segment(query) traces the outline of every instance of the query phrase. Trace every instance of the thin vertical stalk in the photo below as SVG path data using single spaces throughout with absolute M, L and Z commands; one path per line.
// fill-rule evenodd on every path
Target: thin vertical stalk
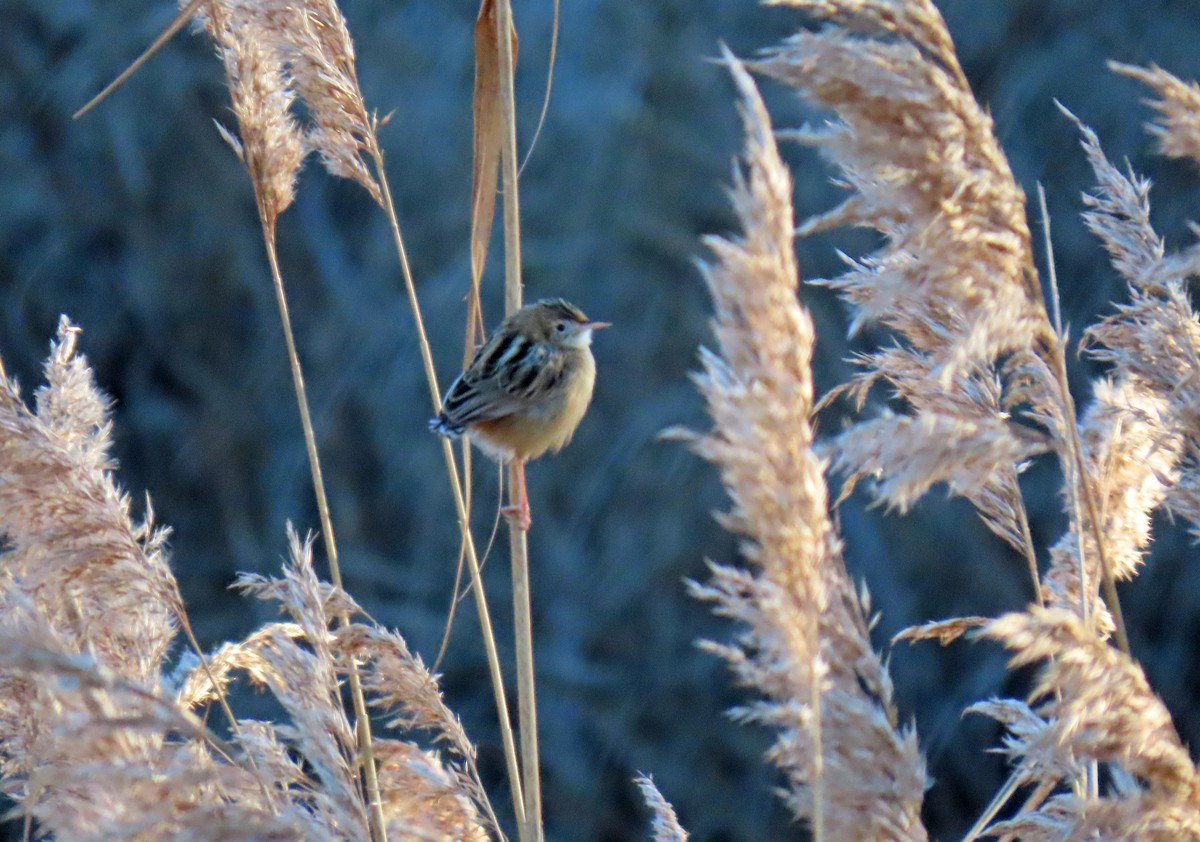
M 521 832 L 522 842 L 541 842 L 543 835 L 541 816 L 539 753 L 536 708 L 536 686 L 533 656 L 531 594 L 528 557 L 527 532 L 523 529 L 518 516 L 509 516 L 508 520 L 512 566 L 514 625 L 517 665 L 519 730 L 525 798 L 526 825 Z M 514 462 L 509 468 L 509 504 L 516 507 L 518 488 L 524 492 L 523 464 Z
M 1071 487 L 1072 509 L 1076 531 L 1080 616 L 1086 627 L 1094 630 L 1092 619 L 1091 589 L 1088 578 L 1081 494 L 1087 491 L 1085 462 L 1079 440 L 1074 402 L 1069 390 L 1066 366 L 1065 341 L 1050 219 L 1043 185 L 1039 182 L 1037 186 L 1040 213 L 1042 220 L 1053 319 L 1050 346 L 1052 368 L 1063 405 L 1063 415 L 1071 445 L 1071 455 L 1059 453 L 1065 480 Z M 1093 760 L 1083 770 L 1083 782 L 1073 781 L 1072 786 L 1078 796 L 1097 797 L 1098 764 Z M 1100 527 L 1093 516 L 1091 519 L 1101 571 L 1109 571 Z M 1125 640 L 1123 620 L 1118 602 L 1116 608 L 1117 637 L 1119 643 Z M 1055 688 L 1055 699 L 1062 701 L 1062 688 Z M 1039 588 L 1039 604 L 1045 605 Z M 1111 590 L 1112 601 L 1116 603 L 1115 590 Z M 1128 655 L 1127 643 L 1123 647 Z M 1106 578 L 1111 584 L 1111 575 Z
M 1018 810 L 1018 814 L 1026 814 L 1039 807 L 1058 785 L 1059 781 L 1056 777 L 1041 782 L 1035 790 L 1026 800 Z M 1017 842 L 1017 837 L 1010 834 L 1001 838 L 1000 842 Z
M 275 246 L 275 225 L 267 210 L 260 205 L 259 211 L 263 234 L 286 345 L 304 436 L 332 583 L 340 590 L 344 590 L 325 486 L 302 371 L 298 357 L 290 316 Z M 349 685 L 356 722 L 355 726 L 368 801 L 370 831 L 373 842 L 386 842 L 387 836 L 374 755 L 369 715 L 356 662 L 351 658 L 349 665 Z M 349 625 L 349 615 L 341 613 L 338 621 L 343 628 Z
M 518 708 L 523 780 L 525 788 L 525 819 L 520 836 L 522 842 L 542 842 L 543 832 L 532 633 L 532 620 L 527 535 L 516 518 L 509 518 L 510 550 L 513 582 L 514 624 L 518 687 Z M 506 314 L 510 315 L 522 307 L 521 246 L 519 203 L 519 165 L 516 136 L 513 45 L 510 33 L 514 30 L 511 0 L 497 0 L 496 16 L 501 109 L 504 127 L 501 160 L 505 256 L 505 296 Z M 518 491 L 527 498 L 523 475 L 518 486 L 517 471 L 524 471 L 521 463 L 510 465 L 509 506 L 519 504 L 515 496 Z
M 450 440 L 442 437 L 442 446 L 448 472 L 454 478 L 451 484 L 458 517 L 463 534 L 467 560 L 472 579 L 472 587 L 487 655 L 490 679 L 497 708 L 507 769 L 514 808 L 514 813 L 519 827 L 524 827 L 526 820 L 525 803 L 516 747 L 493 628 L 483 586 L 481 571 L 477 553 L 469 527 L 468 513 L 462 489 L 458 481 L 457 466 Z
M 1117 593 L 1111 565 L 1104 542 L 1103 527 L 1096 491 L 1088 482 L 1088 476 L 1079 435 L 1076 424 L 1073 401 L 1068 401 L 1071 412 L 1071 444 L 1082 485 L 1082 493 L 1088 516 L 1097 545 L 1097 553 L 1105 601 L 1112 616 L 1115 637 L 1119 650 L 1130 656 L 1131 652 L 1122 610 Z M 1065 364 L 1061 377 L 1065 385 Z
M 453 496 L 472 583 L 472 590 L 478 614 L 498 717 L 517 826 L 525 825 L 525 807 L 516 749 L 493 627 L 487 602 L 478 557 L 471 533 L 466 499 L 460 479 L 453 447 L 449 439 L 442 437 L 441 441 L 445 465 Z M 442 406 L 431 349 L 420 308 L 412 272 L 385 170 L 383 152 L 373 131 L 368 141 L 368 150 L 372 158 L 381 191 L 383 209 L 388 219 L 418 337 L 418 342 L 432 403 L 436 414 Z
M 809 666 L 811 675 L 808 704 L 811 711 L 811 718 L 809 732 L 812 743 L 812 766 L 811 770 L 812 814 L 810 820 L 810 837 L 813 842 L 825 842 L 825 807 L 826 793 L 822 693 L 822 673 L 819 666 L 821 657 L 822 645 L 819 613 L 807 618 L 807 645 L 810 653 Z M 839 572 L 849 582 L 849 574 L 845 567 L 844 558 L 837 557 L 834 562 Z M 789 587 L 796 588 L 799 583 L 792 581 Z
M 809 704 L 812 708 L 813 724 L 811 731 L 811 737 L 813 741 L 813 766 L 812 779 L 813 807 L 811 825 L 811 837 L 814 842 L 825 842 L 824 812 L 825 790 L 823 745 L 822 730 L 822 711 L 821 682 L 816 668 L 817 654 L 813 659 L 813 675 L 811 683 Z M 814 640 L 810 644 L 814 653 L 820 653 L 819 633 L 816 632 L 817 620 L 813 617 Z
M 1023 767 L 1012 772 L 1005 784 L 994 796 L 989 804 L 964 836 L 961 842 L 973 842 L 980 837 L 992 820 L 1019 789 L 1023 782 L 1023 776 L 1019 773 L 1026 771 Z
M 1044 606 L 1045 601 L 1041 586 L 1036 554 L 1034 547 L 1027 511 L 1022 499 L 1019 510 L 1019 517 L 1024 555 L 1029 569 L 1036 599 L 1039 606 Z
M 1127 655 L 1131 654 L 1123 615 L 1115 585 L 1111 564 L 1107 554 L 1100 515 L 1101 509 L 1095 489 L 1088 481 L 1088 473 L 1078 429 L 1076 408 L 1069 387 L 1066 363 L 1066 353 L 1049 219 L 1044 189 L 1040 183 L 1038 189 L 1040 210 L 1043 221 L 1053 315 L 1053 340 L 1048 343 L 1053 372 L 1063 404 L 1064 422 L 1067 429 L 1070 461 L 1074 463 L 1075 488 L 1074 493 L 1080 567 L 1081 615 L 1086 624 L 1089 620 L 1090 588 L 1086 586 L 1086 566 L 1084 562 L 1084 538 L 1085 526 L 1082 515 L 1079 511 L 1081 497 L 1095 542 L 1104 598 L 1113 620 L 1115 637 L 1119 649 Z

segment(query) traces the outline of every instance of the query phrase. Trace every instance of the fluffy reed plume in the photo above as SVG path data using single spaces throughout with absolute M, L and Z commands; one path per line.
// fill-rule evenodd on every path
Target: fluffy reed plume
M 6 699 L 0 716 L 5 722 L 4 792 L 20 802 L 28 832 L 49 833 L 63 840 L 145 839 L 213 840 L 294 839 L 303 834 L 296 817 L 277 811 L 252 770 L 226 761 L 228 749 L 193 715 L 159 694 L 158 688 L 126 680 L 89 656 L 74 653 L 80 639 L 57 632 L 31 605 L 16 606 L 11 591 L 0 626 L 0 686 Z M 7 733 L 14 719 L 24 728 L 17 734 Z M 208 748 L 215 745 L 226 757 L 215 756 Z
M 241 576 L 238 587 L 244 592 L 279 603 L 292 622 L 267 625 L 226 657 L 214 657 L 215 668 L 239 659 L 251 680 L 264 685 L 280 700 L 292 722 L 274 729 L 303 756 L 316 778 L 300 790 L 308 793 L 306 807 L 337 838 L 367 838 L 367 814 L 353 770 L 359 762 L 354 732 L 341 703 L 339 679 L 347 677 L 352 662 L 362 663 L 363 686 L 371 703 L 397 713 L 391 725 L 428 730 L 469 763 L 470 775 L 410 742 L 387 741 L 381 744 L 387 758 L 381 758 L 380 789 L 388 830 L 404 838 L 459 840 L 487 838 L 475 806 L 488 804 L 474 771 L 474 750 L 457 720 L 444 706 L 435 679 L 409 651 L 402 638 L 371 623 L 355 623 L 333 630 L 333 617 L 362 612 L 344 592 L 320 582 L 313 571 L 311 543 L 289 532 L 290 560 L 281 577 Z
M 367 190 L 378 205 L 384 202 L 380 186 L 363 160 L 363 153 L 371 150 L 375 141 L 375 120 L 368 114 L 358 82 L 354 47 L 343 15 L 335 0 L 306 0 L 294 26 L 284 30 L 281 46 L 287 51 L 298 90 L 311 112 L 314 124 L 308 131 L 309 144 L 318 151 L 325 167 L 333 175 L 355 181 Z M 289 9 L 291 2 L 276 0 L 276 5 Z
M 1010 434 L 1010 426 L 1000 414 L 990 417 L 964 418 L 934 413 L 900 417 L 886 411 L 875 419 L 861 422 L 840 436 L 832 455 L 834 468 L 848 473 L 847 485 L 852 486 L 864 476 L 877 478 L 873 489 L 879 498 L 902 513 L 938 482 L 946 483 L 952 493 L 971 498 L 987 494 L 993 488 L 992 472 L 999 468 L 1010 468 L 1022 462 L 1031 452 L 1030 444 Z M 1019 538 L 1011 529 L 1010 518 L 1000 518 L 988 514 L 1015 538 Z M 929 448 L 928 442 L 939 442 L 938 449 Z
M 1159 98 L 1148 102 L 1158 111 L 1160 122 L 1149 124 L 1147 128 L 1157 139 L 1161 153 L 1168 157 L 1189 159 L 1200 165 L 1200 85 L 1195 82 L 1185 82 L 1156 66 L 1144 68 L 1110 61 L 1109 67 L 1116 72 L 1138 80 L 1155 91 Z
M 367 811 L 358 786 L 356 771 L 358 760 L 354 730 L 343 709 L 327 614 L 327 601 L 341 596 L 322 589 L 311 569 L 311 547 L 292 532 L 289 536 L 291 562 L 280 579 L 243 576 L 238 585 L 244 592 L 275 600 L 290 614 L 296 629 L 269 626 L 257 635 L 261 646 L 248 652 L 262 660 L 258 673 L 288 714 L 292 724 L 275 729 L 292 743 L 314 772 L 310 807 L 319 824 L 331 829 L 340 828 L 354 838 L 369 838 Z
M 1081 424 L 1081 436 L 1089 475 L 1097 487 L 1103 511 L 1103 532 L 1108 558 L 1117 579 L 1132 579 L 1137 573 L 1150 540 L 1151 514 L 1163 501 L 1170 483 L 1178 476 L 1177 465 L 1181 448 L 1181 436 L 1170 430 L 1167 403 L 1135 381 L 1116 382 L 1106 378 L 1095 382 L 1093 400 Z M 1111 618 L 1099 598 L 1099 571 L 1093 533 L 1086 533 L 1084 556 L 1090 605 L 1086 610 L 1080 608 L 1079 547 L 1078 533 L 1073 530 L 1065 534 L 1051 549 L 1051 563 L 1044 579 L 1043 595 L 1047 603 L 1070 608 L 1087 617 L 1094 612 L 1104 633 L 1112 632 Z
M 347 594 L 318 580 L 312 568 L 312 544 L 289 532 L 290 560 L 281 577 L 241 576 L 238 586 L 243 592 L 278 603 L 291 621 L 267 624 L 240 643 L 225 645 L 210 658 L 210 674 L 223 686 L 239 673 L 276 696 L 289 716 L 289 724 L 243 723 L 245 748 L 285 791 L 290 805 L 326 839 L 364 839 L 367 832 L 366 808 L 353 771 L 359 762 L 355 737 L 341 702 L 340 687 L 353 662 L 359 663 L 368 701 L 393 715 L 392 727 L 429 732 L 461 760 L 461 768 L 412 742 L 376 740 L 381 799 L 390 839 L 483 840 L 489 837 L 478 811 L 484 808 L 493 827 L 496 822 L 475 770 L 475 750 L 458 721 L 443 703 L 436 679 L 409 650 L 401 637 L 367 620 L 332 629 L 334 616 L 362 614 Z M 214 695 L 207 673 L 194 668 L 181 682 L 178 697 L 188 707 L 207 703 Z M 303 767 L 290 756 L 303 757 Z
M 846 224 L 872 227 L 885 237 L 877 253 L 851 262 L 849 272 L 828 282 L 852 305 L 852 331 L 874 322 L 892 329 L 898 344 L 861 356 L 862 373 L 845 390 L 862 406 L 873 384 L 888 385 L 899 413 L 884 415 L 850 430 L 831 448 L 835 468 L 849 477 L 848 491 L 859 478 L 887 473 L 887 481 L 871 489 L 885 502 L 903 510 L 939 481 L 972 501 L 989 527 L 1032 560 L 1026 517 L 1017 484 L 1018 466 L 1040 447 L 1009 424 L 1008 408 L 1015 400 L 998 367 L 1003 355 L 1027 356 L 1049 333 L 1037 285 L 1023 195 L 994 136 L 992 120 L 974 101 L 942 19 L 930 0 L 778 0 L 825 22 L 817 31 L 799 31 L 752 67 L 793 87 L 808 103 L 836 112 L 835 122 L 782 134 L 818 147 L 853 194 L 835 209 L 805 221 L 798 230 L 801 235 Z M 897 443 L 881 451 L 879 441 Z
M 790 85 L 812 103 L 835 111 L 839 120 L 819 130 L 792 134 L 819 147 L 839 169 L 853 195 L 833 211 L 805 222 L 802 233 L 849 223 L 878 229 L 888 240 L 882 250 L 832 282 L 855 307 L 853 328 L 877 321 L 896 329 L 947 378 L 967 362 L 989 363 L 999 354 L 1030 346 L 1041 328 L 1041 300 L 1036 291 L 1024 198 L 995 139 L 992 122 L 971 95 L 942 18 L 929 0 L 778 0 L 828 22 L 817 32 L 801 31 L 770 52 L 755 68 Z
M 1016 766 L 1007 791 L 1036 783 L 1033 794 L 1014 818 L 990 826 L 991 835 L 1014 834 L 1023 839 L 1200 839 L 1197 775 L 1160 701 L 1153 696 L 1137 663 L 1105 644 L 1113 623 L 1098 595 L 1098 535 L 1115 578 L 1136 576 L 1151 538 L 1151 513 L 1163 504 L 1191 513 L 1187 489 L 1195 472 L 1200 396 L 1194 377 L 1200 358 L 1200 325 L 1190 303 L 1184 279 L 1195 270 L 1194 252 L 1169 256 L 1149 220 L 1148 181 L 1119 171 L 1106 159 L 1095 135 L 1064 110 L 1080 129 L 1084 150 L 1098 183 L 1085 197 L 1085 222 L 1106 248 L 1116 269 L 1128 282 L 1129 301 L 1087 332 L 1091 355 L 1109 365 L 1109 373 L 1094 384 L 1094 398 L 1078 431 L 1085 478 L 1068 475 L 1068 483 L 1087 482 L 1098 500 L 1100 526 L 1081 541 L 1074 527 L 1053 547 L 1043 595 L 1050 608 L 1009 615 L 989 625 L 985 631 L 1014 651 L 1013 666 L 1047 661 L 1033 696 L 1042 702 L 1035 710 L 1014 699 L 994 700 L 974 707 L 1006 725 L 1005 750 Z M 1112 785 L 1102 797 L 1089 763 L 1108 763 Z M 1160 71 L 1152 79 L 1166 86 Z
M 1126 177 L 1107 161 L 1093 132 L 1081 125 L 1083 146 L 1099 182 L 1093 196 L 1084 197 L 1091 209 L 1084 218 L 1106 247 L 1115 266 L 1129 284 L 1129 302 L 1118 306 L 1115 314 L 1088 330 L 1093 356 L 1111 365 L 1116 373 L 1163 404 L 1162 416 L 1155 430 L 1155 445 L 1174 454 L 1179 476 L 1164 473 L 1167 508 L 1190 523 L 1193 535 L 1200 535 L 1200 436 L 1200 386 L 1195 375 L 1200 368 L 1200 322 L 1189 298 L 1187 278 L 1200 270 L 1200 244 L 1176 254 L 1166 254 L 1162 239 L 1149 224 L 1148 182 L 1131 174 Z M 1200 108 L 1200 94 L 1195 83 L 1186 84 L 1156 67 L 1150 70 L 1114 64 L 1113 68 L 1154 88 L 1162 99 L 1150 102 L 1162 115 L 1162 124 L 1149 126 L 1164 154 L 1200 161 L 1200 125 L 1195 108 Z
M 312 569 L 311 545 L 290 534 L 291 561 L 279 578 L 243 577 L 242 590 L 279 602 L 291 621 L 266 624 L 242 642 L 225 644 L 202 665 L 195 655 L 184 656 L 171 678 L 163 674 L 181 606 L 164 549 L 165 531 L 134 522 L 113 480 L 106 404 L 84 359 L 74 353 L 78 331 L 64 319 L 45 368 L 47 385 L 38 390 L 36 412 L 25 407 L 15 384 L 0 373 L 0 531 L 5 539 L 0 576 L 0 771 L 4 793 L 18 802 L 29 830 L 67 840 L 266 840 L 367 838 L 368 808 L 357 778 L 358 746 L 342 705 L 341 684 L 355 662 L 362 665 L 369 700 L 392 715 L 394 728 L 429 733 L 458 759 L 452 763 L 410 741 L 378 740 L 383 815 L 395 839 L 484 840 L 495 822 L 475 769 L 475 749 L 441 699 L 436 680 L 399 637 L 366 619 L 332 630 L 330 617 L 362 614 L 345 593 L 318 581 Z M 239 720 L 231 741 L 215 735 L 204 725 L 207 707 L 239 673 L 276 695 L 288 717 L 276 724 Z
M 861 356 L 863 372 L 840 390 L 862 406 L 877 382 L 889 387 L 898 409 L 859 423 L 821 448 L 851 487 L 864 476 L 875 479 L 874 494 L 902 511 L 939 481 L 973 502 L 991 529 L 1025 554 L 1037 582 L 1036 558 L 1016 478 L 1025 459 L 1044 448 L 1040 434 L 1014 424 L 1008 409 L 1024 402 L 1026 417 L 1047 428 L 1063 463 L 1072 528 L 1051 552 L 1051 569 L 1038 597 L 1051 605 L 994 621 L 966 617 L 911 629 L 907 636 L 951 640 L 980 624 L 1014 650 L 1014 666 L 1047 661 L 1035 708 L 1015 700 L 996 700 L 976 707 L 1004 722 L 1017 771 L 969 836 L 974 839 L 1016 789 L 1031 785 L 1032 794 L 1016 818 L 987 829 L 1031 839 L 1194 838 L 1198 830 L 1196 774 L 1166 714 L 1134 662 L 1105 643 L 1120 619 L 1099 598 L 1101 581 L 1114 607 L 1109 579 L 1134 576 L 1150 539 L 1150 514 L 1164 504 L 1186 517 L 1200 512 L 1190 489 L 1200 487 L 1200 390 L 1200 329 L 1183 280 L 1200 266 L 1197 250 L 1170 257 L 1148 222 L 1147 184 L 1113 169 L 1086 128 L 1083 146 L 1099 180 L 1084 217 L 1130 285 L 1130 302 L 1088 332 L 1093 356 L 1111 366 L 1079 424 L 1066 385 L 1064 348 L 1041 303 L 1021 194 L 995 141 L 990 120 L 972 98 L 939 14 L 928 0 L 783 0 L 825 22 L 817 31 L 801 31 L 752 66 L 796 88 L 809 102 L 835 110 L 837 122 L 784 134 L 819 147 L 854 193 L 842 205 L 799 226 L 800 234 L 848 223 L 872 227 L 884 235 L 884 247 L 832 282 L 854 309 L 852 330 L 873 321 L 892 329 L 896 344 Z M 748 409 L 733 396 L 769 403 L 775 380 L 759 371 L 772 357 L 739 349 L 737 338 L 760 330 L 769 348 L 796 347 L 759 326 L 746 279 L 777 265 L 792 273 L 790 243 L 765 251 L 752 226 L 778 225 L 779 215 L 763 212 L 764 196 L 788 200 L 786 177 L 759 176 L 752 152 L 749 178 L 739 182 L 734 198 L 748 236 L 736 244 L 717 242 L 718 264 L 707 269 L 725 360 L 708 359 L 701 383 L 718 431 L 701 443 L 701 452 L 719 464 L 736 503 L 732 523 L 756 539 L 750 550 L 765 569 L 759 576 L 719 568 L 715 584 L 702 592 L 750 628 L 735 647 L 721 648 L 742 681 L 769 688 L 772 700 L 793 694 L 792 713 L 808 713 L 791 744 L 774 748 L 776 758 L 797 746 L 810 765 L 785 765 L 803 817 L 827 781 L 832 691 L 824 692 L 819 718 L 800 690 L 838 660 L 795 656 L 785 676 L 769 667 L 786 662 L 778 640 L 766 647 L 767 605 L 797 598 L 808 617 L 785 640 L 792 646 L 822 644 L 832 605 L 853 605 L 853 593 L 822 574 L 803 589 L 770 579 L 776 551 L 753 522 L 755 493 L 737 485 L 741 473 L 755 478 L 823 550 L 793 555 L 818 572 L 836 568 L 836 537 L 809 522 L 812 511 L 772 487 L 788 470 L 739 468 L 738 458 L 776 459 L 790 451 L 757 440 L 787 417 L 793 448 L 812 446 L 808 412 Z M 1186 112 L 1198 91 L 1156 71 L 1121 70 L 1154 86 L 1163 97 L 1160 142 L 1171 154 L 1186 155 L 1195 118 Z M 778 723 L 778 712 L 765 702 L 746 717 Z M 1107 764 L 1113 783 L 1101 796 L 1094 764 Z M 790 387 L 792 401 L 811 395 L 810 382 Z M 857 827 L 845 838 L 880 838 Z
M 402 636 L 373 624 L 357 623 L 337 632 L 336 648 L 344 663 L 354 659 L 363 664 L 363 684 L 369 703 L 389 716 L 388 727 L 431 734 L 434 744 L 444 746 L 456 759 L 452 762 L 420 749 L 415 743 L 385 742 L 380 774 L 382 796 L 395 802 L 389 809 L 398 810 L 401 803 L 408 802 L 408 812 L 394 813 L 411 825 L 413 815 L 437 817 L 432 825 L 449 840 L 483 840 L 489 838 L 479 814 L 485 815 L 489 826 L 498 830 L 498 823 L 480 779 L 476 763 L 476 751 L 457 716 L 445 705 L 436 677 L 428 671 L 420 657 L 410 652 Z M 395 828 L 396 819 L 389 822 L 389 836 Z
M 74 354 L 78 330 L 63 318 L 45 370 L 47 384 L 38 390 L 36 412 L 27 409 L 15 384 L 0 372 L 0 530 L 5 540 L 0 571 L 0 750 L 4 792 L 18 802 L 29 826 L 63 839 L 278 838 L 295 830 L 291 822 L 275 813 L 256 774 L 229 761 L 228 753 L 194 716 L 160 692 L 160 673 L 175 633 L 174 615 L 182 609 L 164 549 L 166 531 L 131 519 L 128 500 L 113 482 L 107 401 L 96 388 L 85 359 Z M 213 745 L 225 756 L 209 753 Z
M 0 566 L 0 588 L 18 587 L 55 630 L 87 640 L 93 657 L 127 679 L 153 686 L 175 632 L 173 616 L 178 606 L 176 581 L 168 568 L 164 546 L 168 531 L 154 528 L 150 507 L 142 524 L 131 519 L 129 498 L 119 491 L 113 479 L 108 401 L 96 388 L 85 358 L 75 354 L 78 331 L 64 316 L 44 368 L 46 384 L 36 392 L 36 412 L 27 409 L 15 382 L 0 374 L 0 532 L 6 537 L 4 564 Z
M 1150 539 L 1150 516 L 1163 503 L 1195 525 L 1200 514 L 1200 500 L 1193 492 L 1199 472 L 1196 430 L 1200 424 L 1200 385 L 1194 376 L 1200 365 L 1200 323 L 1190 303 L 1185 278 L 1195 263 L 1190 254 L 1169 255 L 1149 219 L 1149 182 L 1132 174 L 1123 174 L 1107 160 L 1095 134 L 1068 113 L 1082 135 L 1082 147 L 1097 179 L 1095 188 L 1084 196 L 1086 224 L 1105 246 L 1116 270 L 1127 280 L 1129 301 L 1116 306 L 1115 313 L 1087 330 L 1091 356 L 1111 367 L 1106 377 L 1095 383 L 1093 401 L 1081 423 L 1081 438 L 1090 480 L 1098 489 L 1103 520 L 1101 529 L 1114 575 L 1120 580 L 1135 577 Z M 1057 605 L 1077 607 L 1080 603 L 1077 533 L 1071 531 L 1052 550 L 1045 596 Z M 1086 574 L 1092 586 L 1098 581 L 1095 540 L 1089 532 L 1085 545 Z M 1109 619 L 1093 593 L 1094 609 L 1106 628 Z
M 746 138 L 743 169 L 734 171 L 733 202 L 744 232 L 738 239 L 708 238 L 716 261 L 702 267 L 715 307 L 714 328 L 721 353 L 702 352 L 703 372 L 695 377 L 715 424 L 710 434 L 691 438 L 696 451 L 717 465 L 734 506 L 723 522 L 746 539 L 742 553 L 755 565 L 752 571 L 714 564 L 711 583 L 691 586 L 694 595 L 715 603 L 714 610 L 744 626 L 733 645 L 707 644 L 728 661 L 739 683 L 758 689 L 765 698 L 734 712 L 738 719 L 774 727 L 778 737 L 768 756 L 787 776 L 786 800 L 796 816 L 810 822 L 815 838 L 925 839 L 919 816 L 924 784 L 924 766 L 912 731 L 897 729 L 890 679 L 870 644 L 864 611 L 843 569 L 840 542 L 830 521 L 822 461 L 813 451 L 811 357 L 814 337 L 811 319 L 795 298 L 798 280 L 792 244 L 791 179 L 777 152 L 768 116 L 752 80 L 740 64 L 726 55 L 739 91 Z
M 280 27 L 279 21 L 264 8 L 215 2 L 207 5 L 203 21 L 224 63 L 234 113 L 239 125 L 240 141 L 218 124 L 218 128 L 246 166 L 262 208 L 268 219 L 276 219 L 293 202 L 296 177 L 307 151 L 304 139 L 292 113 L 295 96 L 283 53 L 274 45 L 273 35 Z
M 256 189 L 281 198 L 266 205 L 275 217 L 290 204 L 296 172 L 308 151 L 316 150 L 329 173 L 358 182 L 381 205 L 383 201 L 381 188 L 362 155 L 373 148 L 375 121 L 368 113 L 358 84 L 354 46 L 343 15 L 334 0 L 306 0 L 302 4 L 283 0 L 218 0 L 201 6 L 197 16 L 212 37 L 226 65 L 229 87 L 241 136 L 240 143 L 221 130 L 247 166 Z M 293 106 L 298 97 L 307 108 L 307 125 L 300 127 Z
M 680 825 L 674 809 L 661 794 L 651 777 L 639 774 L 634 780 L 653 815 L 651 822 L 651 831 L 653 842 L 686 842 L 690 835 Z
M 376 742 L 376 755 L 380 764 L 379 779 L 389 837 L 402 840 L 438 840 L 442 842 L 484 842 L 492 838 L 480 823 L 474 805 L 463 793 L 460 778 L 449 772 L 438 755 L 420 749 L 412 743 L 392 740 L 381 740 Z
M 1082 797 L 1072 792 L 1057 795 L 989 828 L 989 835 L 1014 834 L 1023 840 L 1182 840 L 1200 838 L 1200 776 L 1175 732 L 1169 712 L 1151 690 L 1139 665 L 1104 642 L 1070 610 L 1033 608 L 1024 613 L 1007 614 L 990 624 L 983 633 L 1002 642 L 1013 653 L 1010 663 L 1015 667 L 1043 663 L 1032 696 L 1037 705 L 1034 709 L 1014 700 L 994 700 L 974 707 L 1010 724 L 1004 750 L 1017 764 L 1020 782 L 1047 785 L 1074 777 L 1089 760 L 1112 764 L 1115 791 L 1102 797 Z

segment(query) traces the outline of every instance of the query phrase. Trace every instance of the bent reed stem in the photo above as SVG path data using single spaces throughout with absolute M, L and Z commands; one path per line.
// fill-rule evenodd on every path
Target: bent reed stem
M 472 582 L 472 590 L 478 614 L 498 717 L 515 815 L 519 828 L 525 824 L 524 796 L 501 667 L 476 548 L 470 530 L 469 512 L 452 445 L 449 439 L 441 437 L 442 450 Z M 377 131 L 373 131 L 367 139 L 367 150 L 372 159 L 383 200 L 382 207 L 388 219 L 417 333 L 418 342 L 431 399 L 435 414 L 441 411 L 441 395 L 438 387 L 431 347 L 428 339 L 412 272 L 385 170 L 383 151 L 377 140 Z
M 276 233 L 274 220 L 260 202 L 259 207 L 260 220 L 285 340 L 305 442 L 332 582 L 340 590 L 344 590 L 327 497 L 303 375 L 299 360 L 276 250 Z M 355 726 L 368 802 L 372 842 L 387 842 L 386 824 L 381 799 L 369 717 L 357 664 L 352 658 L 349 663 L 349 685 L 356 722 Z M 343 612 L 338 619 L 343 629 L 350 624 L 349 616 Z

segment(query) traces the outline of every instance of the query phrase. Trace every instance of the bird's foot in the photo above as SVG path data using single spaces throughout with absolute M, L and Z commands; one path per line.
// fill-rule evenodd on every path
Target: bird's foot
M 531 511 L 527 499 L 523 499 L 520 504 L 505 505 L 500 508 L 500 513 L 509 520 L 510 527 L 514 525 L 522 531 L 529 532 L 531 525 Z

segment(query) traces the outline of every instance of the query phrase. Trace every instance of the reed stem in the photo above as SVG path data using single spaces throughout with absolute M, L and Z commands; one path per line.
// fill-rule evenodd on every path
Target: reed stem
M 527 534 L 515 518 L 509 518 L 514 607 L 514 625 L 518 686 L 518 709 L 523 779 L 525 790 L 525 819 L 520 836 L 522 842 L 542 842 L 543 832 L 532 633 L 532 623 Z M 517 147 L 514 81 L 513 25 L 511 0 L 497 0 L 496 17 L 501 110 L 504 124 L 501 161 L 503 200 L 506 316 L 514 313 L 522 307 L 521 244 L 519 202 L 519 164 Z M 516 463 L 510 467 L 509 505 L 518 505 L 517 493 L 525 495 L 523 464 Z
M 442 437 L 443 456 L 459 523 L 462 541 L 472 581 L 472 590 L 478 614 L 498 717 L 515 815 L 519 827 L 525 824 L 524 799 L 515 743 L 504 686 L 502 672 L 478 557 L 470 530 L 468 507 L 451 442 Z M 435 414 L 441 410 L 441 395 L 438 387 L 432 353 L 422 315 L 411 268 L 385 171 L 383 152 L 377 141 L 376 132 L 372 132 L 368 142 L 368 151 L 372 158 L 381 191 L 383 209 L 388 219 L 418 337 L 418 343 Z
M 260 203 L 259 211 L 263 234 L 286 345 L 304 436 L 332 584 L 340 590 L 344 590 L 336 544 L 308 400 L 277 256 L 274 220 Z M 349 665 L 349 688 L 356 720 L 355 725 L 368 801 L 370 831 L 373 842 L 387 842 L 386 822 L 383 812 L 369 718 L 357 664 L 351 659 Z M 339 623 L 343 628 L 349 625 L 349 617 L 344 613 L 339 616 Z

